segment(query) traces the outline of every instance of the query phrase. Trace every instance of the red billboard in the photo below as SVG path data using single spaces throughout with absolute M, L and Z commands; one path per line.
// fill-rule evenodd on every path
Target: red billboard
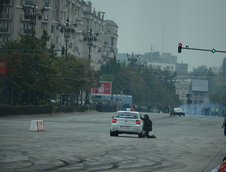
M 0 74 L 6 74 L 6 66 L 5 62 L 0 62 Z
M 104 94 L 108 95 L 111 94 L 112 86 L 112 82 L 100 81 L 98 83 L 98 87 L 94 88 L 91 88 L 91 94 Z

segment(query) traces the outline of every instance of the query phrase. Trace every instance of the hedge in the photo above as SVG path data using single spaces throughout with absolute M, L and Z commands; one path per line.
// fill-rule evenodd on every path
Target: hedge
M 7 105 L 0 105 L 0 114 L 1 116 L 8 115 L 14 115 L 31 114 L 44 114 L 62 112 L 66 113 L 69 112 L 76 112 L 74 111 L 80 112 L 84 112 L 89 110 L 93 110 L 95 109 L 95 105 L 76 106 L 71 106 L 61 105 L 55 106 L 37 105 L 19 105 L 15 106 Z
M 52 110 L 51 106 L 37 105 L 21 105 L 17 106 L 5 105 L 0 105 L 0 115 L 12 115 L 29 114 L 40 114 L 51 113 L 52 111 Z

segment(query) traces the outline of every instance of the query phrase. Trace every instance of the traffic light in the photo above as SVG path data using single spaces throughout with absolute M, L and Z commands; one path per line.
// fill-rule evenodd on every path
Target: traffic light
M 215 51 L 217 50 L 213 48 L 211 51 L 213 53 L 217 52 Z
M 182 49 L 182 43 L 179 43 L 178 46 L 178 53 L 181 53 Z

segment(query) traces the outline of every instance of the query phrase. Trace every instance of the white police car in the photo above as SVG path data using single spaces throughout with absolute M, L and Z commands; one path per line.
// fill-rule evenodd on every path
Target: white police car
M 144 135 L 143 124 L 143 120 L 141 119 L 142 115 L 138 112 L 134 111 L 131 111 L 129 108 L 129 111 L 127 110 L 118 111 L 115 116 L 112 117 L 110 132 L 110 136 L 118 136 L 118 134 L 138 134 L 138 137 L 143 137 Z

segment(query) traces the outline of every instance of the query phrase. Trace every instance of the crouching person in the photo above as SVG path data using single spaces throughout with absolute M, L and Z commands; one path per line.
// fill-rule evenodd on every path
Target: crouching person
M 144 122 L 143 128 L 145 132 L 145 137 L 148 138 L 156 138 L 156 136 L 155 135 L 151 135 L 150 137 L 149 132 L 152 131 L 152 122 L 148 115 L 146 114 L 145 113 L 144 118 L 141 118 Z

